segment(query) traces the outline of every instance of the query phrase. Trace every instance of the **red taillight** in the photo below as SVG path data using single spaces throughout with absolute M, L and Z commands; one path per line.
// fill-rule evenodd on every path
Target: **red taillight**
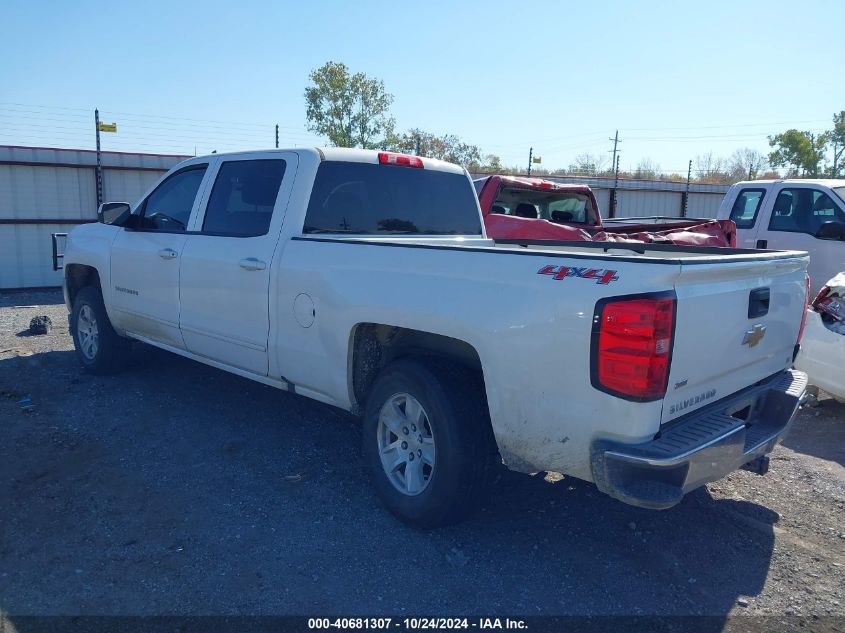
M 379 163 L 382 164 L 404 166 L 418 168 L 424 168 L 423 162 L 419 157 L 410 155 L 388 152 L 378 152 Z
M 802 318 L 800 326 L 796 345 L 800 345 L 803 335 L 808 317 L 807 312 L 810 305 L 811 279 L 807 275 L 806 280 L 806 293 Z M 825 288 L 813 302 L 813 304 L 820 299 Z
M 643 401 L 662 398 L 666 392 L 673 342 L 675 306 L 674 295 L 661 294 L 652 296 L 611 299 L 599 305 L 594 318 L 592 380 L 597 388 L 625 398 Z

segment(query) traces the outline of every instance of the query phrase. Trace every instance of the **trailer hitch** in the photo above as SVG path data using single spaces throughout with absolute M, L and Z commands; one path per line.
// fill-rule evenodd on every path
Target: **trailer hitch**
M 741 467 L 742 470 L 746 470 L 758 475 L 763 476 L 768 472 L 770 460 L 767 455 L 762 455 L 747 463 Z

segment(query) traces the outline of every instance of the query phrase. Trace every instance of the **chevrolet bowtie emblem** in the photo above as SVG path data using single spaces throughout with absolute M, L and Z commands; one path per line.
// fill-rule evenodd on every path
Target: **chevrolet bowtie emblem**
M 743 346 L 747 344 L 750 348 L 755 346 L 764 338 L 766 331 L 766 326 L 757 324 L 751 330 L 746 331 L 742 342 Z

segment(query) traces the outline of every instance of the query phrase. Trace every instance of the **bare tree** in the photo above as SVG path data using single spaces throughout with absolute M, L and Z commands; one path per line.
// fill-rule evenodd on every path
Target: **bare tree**
M 720 182 L 724 179 L 725 165 L 724 159 L 714 156 L 712 151 L 705 154 L 697 155 L 694 160 L 695 170 L 698 180 L 706 182 Z
M 592 175 L 597 175 L 606 172 L 610 161 L 608 157 L 601 154 L 583 153 L 576 156 L 573 163 L 571 163 L 566 171 L 571 174 Z
M 633 178 L 644 179 L 655 179 L 658 177 L 660 170 L 660 165 L 655 163 L 650 158 L 645 158 L 640 160 L 633 174 Z
M 751 148 L 741 148 L 734 151 L 727 161 L 726 172 L 727 179 L 730 183 L 748 179 L 750 174 L 750 178 L 755 178 L 758 174 L 762 174 L 767 172 L 769 168 L 769 161 L 766 155 L 758 151 Z

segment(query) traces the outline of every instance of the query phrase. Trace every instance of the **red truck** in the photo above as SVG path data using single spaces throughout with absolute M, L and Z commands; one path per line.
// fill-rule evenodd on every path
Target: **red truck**
M 557 183 L 543 179 L 492 175 L 474 180 L 488 236 L 493 239 L 522 239 L 566 241 L 591 241 L 669 243 L 681 245 L 736 247 L 736 224 L 730 220 L 655 217 L 602 220 L 595 196 L 589 186 Z

